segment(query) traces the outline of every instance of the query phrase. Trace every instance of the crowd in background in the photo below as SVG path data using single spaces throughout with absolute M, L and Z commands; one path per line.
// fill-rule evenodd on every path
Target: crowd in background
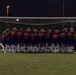
M 31 28 L 23 29 L 24 28 L 17 29 L 15 26 L 11 31 L 8 27 L 2 34 L 2 52 L 6 52 L 8 50 L 14 53 L 15 52 L 68 52 L 70 50 L 72 52 L 76 51 L 75 50 L 76 40 L 76 32 L 73 27 L 71 27 L 68 29 L 69 28 L 64 28 L 64 29 L 60 31 L 59 29 L 51 30 L 52 29 L 45 30 L 44 28 L 39 30 L 35 29 L 29 29 Z

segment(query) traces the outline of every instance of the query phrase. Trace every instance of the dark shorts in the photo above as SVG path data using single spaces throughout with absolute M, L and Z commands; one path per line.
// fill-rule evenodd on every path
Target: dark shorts
M 72 39 L 68 39 L 67 42 L 69 44 L 74 44 L 74 40 Z
M 68 42 L 66 40 L 62 40 L 61 39 L 60 44 L 66 44 Z

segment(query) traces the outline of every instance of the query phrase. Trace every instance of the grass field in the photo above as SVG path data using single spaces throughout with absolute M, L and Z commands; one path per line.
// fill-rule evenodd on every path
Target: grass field
M 24 54 L 20 53 L 7 53 L 3 54 L 5 53 L 0 53 L 0 75 L 76 75 L 76 54 L 52 54 L 48 53 L 44 54 L 30 54 L 22 53 Z

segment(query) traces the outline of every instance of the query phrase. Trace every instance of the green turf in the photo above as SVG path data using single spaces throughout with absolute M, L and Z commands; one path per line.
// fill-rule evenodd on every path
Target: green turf
M 0 53 L 0 75 L 76 75 L 76 54 L 30 54 L 22 53 L 24 54 L 20 53 L 9 53 L 3 54 L 5 53 Z

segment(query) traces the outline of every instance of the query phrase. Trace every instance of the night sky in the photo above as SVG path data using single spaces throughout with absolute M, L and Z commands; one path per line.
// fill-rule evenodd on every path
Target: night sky
M 59 17 L 63 16 L 63 0 L 4 0 L 0 0 L 0 16 L 5 16 L 6 12 L 6 5 L 9 5 L 10 7 L 10 12 L 11 16 L 15 16 L 28 17 Z M 76 17 L 76 0 L 64 0 L 65 1 L 64 4 L 64 16 L 67 17 Z

